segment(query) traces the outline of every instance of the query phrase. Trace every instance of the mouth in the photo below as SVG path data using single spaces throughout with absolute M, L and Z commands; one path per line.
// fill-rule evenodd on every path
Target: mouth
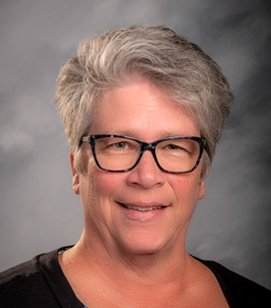
M 129 204 L 118 202 L 117 203 L 124 208 L 129 209 L 127 210 L 132 210 L 140 212 L 145 212 L 159 210 L 164 209 L 164 208 L 168 207 L 168 205 L 164 205 L 160 204 L 156 205 L 145 205 Z

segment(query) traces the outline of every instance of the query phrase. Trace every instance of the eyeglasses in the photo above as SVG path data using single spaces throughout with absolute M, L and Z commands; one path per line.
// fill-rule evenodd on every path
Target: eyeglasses
M 88 142 L 91 146 L 94 159 L 98 167 L 103 170 L 113 172 L 126 172 L 131 170 L 137 166 L 145 151 L 150 151 L 158 167 L 164 172 L 176 174 L 189 173 L 196 169 L 200 161 L 204 149 L 205 149 L 207 142 L 205 138 L 192 136 L 190 137 L 180 137 L 180 136 L 164 138 L 150 143 L 143 142 L 128 136 L 105 134 L 95 135 L 83 136 L 80 141 L 80 145 L 84 142 Z

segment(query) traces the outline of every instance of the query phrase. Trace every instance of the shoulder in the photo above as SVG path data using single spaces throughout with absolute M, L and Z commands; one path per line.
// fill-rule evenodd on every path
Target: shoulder
M 46 281 L 40 268 L 40 257 L 42 256 L 47 259 L 52 257 L 53 253 L 46 254 L 40 255 L 27 262 L 20 264 L 5 271 L 0 274 L 0 301 L 1 307 L 30 307 L 34 306 L 39 307 L 55 307 L 55 299 Z
M 271 291 L 257 283 L 235 272 L 216 262 L 212 261 L 207 261 L 199 260 L 203 263 L 212 271 L 218 281 L 223 292 L 229 303 L 231 303 L 231 307 L 271 307 Z

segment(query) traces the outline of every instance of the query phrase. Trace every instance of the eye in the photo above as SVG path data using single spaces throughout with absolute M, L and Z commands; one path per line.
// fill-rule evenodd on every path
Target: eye
M 128 140 L 125 140 L 117 138 L 107 138 L 107 140 L 102 140 L 104 141 L 102 146 L 100 149 L 105 152 L 112 153 L 127 153 L 127 154 L 131 151 L 135 151 L 136 149 L 136 144 Z
M 171 143 L 166 145 L 165 144 L 164 151 L 174 154 L 172 153 L 179 154 L 185 152 L 189 151 L 188 150 L 188 149 L 184 147 L 184 146 L 180 144 Z
M 125 141 L 120 141 L 122 142 L 111 143 L 113 144 L 108 145 L 108 147 L 119 149 L 126 149 L 130 147 L 130 144 L 129 143 Z
M 103 137 L 105 138 L 101 138 L 96 141 L 96 152 L 107 154 L 113 154 L 111 155 L 118 154 L 123 154 L 128 155 L 128 154 L 137 152 L 140 150 L 140 146 L 134 141 L 129 139 L 116 137 Z
M 172 150 L 183 150 L 185 149 L 176 144 L 169 144 L 165 146 L 165 149 Z
M 195 152 L 197 152 L 197 142 L 196 144 L 193 140 L 183 139 L 177 139 L 175 140 L 167 140 L 163 142 L 161 142 L 158 148 L 158 150 L 159 150 L 166 154 L 171 155 L 175 155 L 173 156 L 179 155 L 177 156 L 184 155 L 191 155 Z

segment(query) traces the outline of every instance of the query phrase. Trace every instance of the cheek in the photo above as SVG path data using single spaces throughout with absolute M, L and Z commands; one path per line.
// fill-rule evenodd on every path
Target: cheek
M 88 224 L 91 223 L 91 225 L 96 226 L 103 222 L 106 216 L 107 217 L 109 213 L 108 209 L 109 201 L 114 190 L 114 182 L 111 181 L 110 176 L 106 175 L 101 172 L 94 166 L 94 168 L 88 168 L 87 174 L 85 175 L 80 183 L 81 184 L 80 191 L 80 196 L 84 207 L 85 217 Z
M 96 226 L 96 228 L 102 232 L 101 230 L 104 230 L 105 226 L 112 224 L 112 219 L 113 215 L 112 212 L 114 207 L 112 206 L 114 202 L 114 194 L 118 189 L 122 181 L 121 174 L 116 174 L 105 172 L 95 167 L 95 169 L 89 176 L 89 182 L 87 194 L 87 202 L 85 202 L 85 215 L 87 219 L 87 223 L 91 223 L 92 226 Z
M 173 190 L 174 190 L 176 198 L 179 201 L 186 201 L 187 203 L 191 203 L 191 205 L 195 205 L 195 204 L 199 199 L 203 197 L 202 189 L 201 185 L 202 186 L 200 178 L 197 174 L 189 173 L 191 174 L 178 175 L 171 181 Z
M 93 190 L 96 195 L 98 198 L 109 199 L 113 196 L 112 195 L 117 189 L 119 187 L 123 181 L 123 174 L 119 173 L 112 173 L 100 170 L 101 169 L 94 168 L 96 169 L 92 174 Z

